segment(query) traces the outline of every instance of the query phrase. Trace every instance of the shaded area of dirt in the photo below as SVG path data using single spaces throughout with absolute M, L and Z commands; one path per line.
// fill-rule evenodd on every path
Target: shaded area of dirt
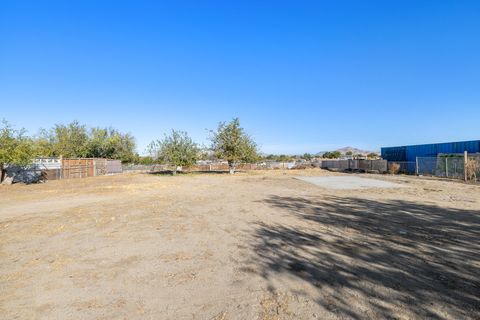
M 319 305 L 340 315 L 355 318 L 398 318 L 405 317 L 439 319 L 479 319 L 480 312 L 480 212 L 457 209 L 450 209 L 401 200 L 378 201 L 349 197 L 327 196 L 319 200 L 315 198 L 271 196 L 262 201 L 271 207 L 308 222 L 308 227 L 299 228 L 275 223 L 258 223 L 253 238 L 251 248 L 255 253 L 251 262 L 266 280 L 284 275 L 293 276 L 314 285 L 320 292 L 332 289 L 332 299 L 321 295 L 316 300 Z M 364 313 L 362 308 L 369 311 Z

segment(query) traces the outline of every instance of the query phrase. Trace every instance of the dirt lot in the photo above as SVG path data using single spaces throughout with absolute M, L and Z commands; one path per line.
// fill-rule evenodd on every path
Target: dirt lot
M 0 313 L 4 319 L 350 319 L 480 319 L 480 187 L 460 183 L 407 177 L 364 176 L 402 184 L 402 188 L 350 190 L 327 189 L 293 178 L 299 175 L 333 175 L 319 170 L 239 173 L 233 176 L 220 174 L 163 175 L 129 174 L 74 180 L 55 181 L 39 185 L 0 186 Z

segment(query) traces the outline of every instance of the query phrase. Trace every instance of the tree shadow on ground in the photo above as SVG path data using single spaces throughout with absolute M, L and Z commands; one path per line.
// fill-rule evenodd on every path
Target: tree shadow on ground
M 402 315 L 409 317 L 437 319 L 452 318 L 480 318 L 480 212 L 446 208 L 399 200 L 391 200 L 384 202 L 354 198 L 326 197 L 319 200 L 309 198 L 272 196 L 262 202 L 279 210 L 278 214 L 288 214 L 297 218 L 298 226 L 259 223 L 251 243 L 253 269 L 258 271 L 265 279 L 271 280 L 281 274 L 306 281 L 320 297 L 315 300 L 324 308 L 350 318 L 396 318 Z M 333 301 L 322 298 L 322 292 L 333 292 Z

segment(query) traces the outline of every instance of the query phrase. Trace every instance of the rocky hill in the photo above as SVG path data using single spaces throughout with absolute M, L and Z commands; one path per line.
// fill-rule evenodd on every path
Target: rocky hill
M 353 155 L 361 154 L 362 155 L 366 155 L 370 153 L 374 152 L 376 151 L 372 151 L 364 150 L 360 149 L 348 146 L 335 150 L 341 152 L 342 154 L 346 154 L 349 151 L 351 151 Z M 378 153 L 377 151 L 376 153 Z

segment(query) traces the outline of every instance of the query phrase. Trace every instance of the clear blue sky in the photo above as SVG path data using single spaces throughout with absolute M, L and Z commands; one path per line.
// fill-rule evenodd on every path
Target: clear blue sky
M 218 122 L 238 116 L 246 129 L 258 142 L 263 151 L 270 153 L 297 153 L 325 151 L 349 145 L 377 151 L 381 146 L 463 140 L 480 139 L 480 1 L 333 1 L 280 1 L 84 1 L 42 1 L 2 0 L 0 4 L 0 116 L 33 134 L 41 127 L 47 128 L 76 119 L 90 126 L 112 126 L 132 133 L 137 139 L 139 153 L 153 138 L 160 137 L 172 128 L 186 130 L 199 142 L 206 142 L 207 129 L 215 128 Z

